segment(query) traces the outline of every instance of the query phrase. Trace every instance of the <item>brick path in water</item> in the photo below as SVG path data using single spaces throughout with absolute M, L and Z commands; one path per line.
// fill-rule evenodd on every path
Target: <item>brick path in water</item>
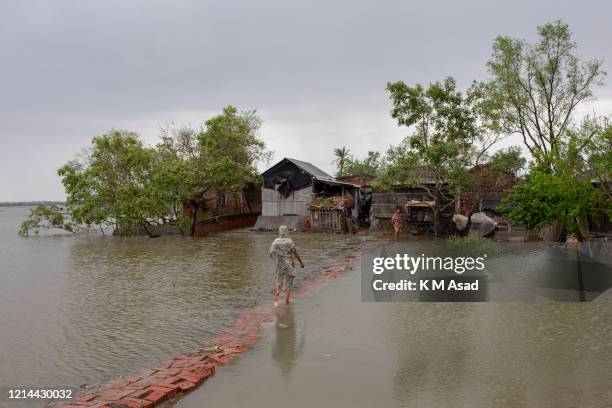
M 215 373 L 216 368 L 227 364 L 235 357 L 253 347 L 263 334 L 262 324 L 273 320 L 276 313 L 282 313 L 282 307 L 278 312 L 271 304 L 247 310 L 231 328 L 199 350 L 174 357 L 152 368 L 133 376 L 112 381 L 93 390 L 87 391 L 69 402 L 59 406 L 65 408 L 124 408 L 151 407 L 171 398 L 179 398 L 180 394 L 194 389 Z M 324 268 L 314 277 L 304 280 L 294 291 L 294 297 L 298 299 L 304 297 L 353 266 L 358 259 L 359 255 L 348 255 Z M 362 243 L 355 248 L 356 254 L 369 247 L 368 243 Z

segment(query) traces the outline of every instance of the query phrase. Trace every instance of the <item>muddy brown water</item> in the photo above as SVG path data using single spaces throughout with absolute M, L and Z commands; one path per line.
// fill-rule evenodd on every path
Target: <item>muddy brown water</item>
M 0 385 L 4 395 L 10 387 L 78 387 L 83 384 L 94 384 L 149 367 L 171 356 L 192 350 L 231 325 L 244 309 L 270 300 L 273 283 L 272 263 L 267 253 L 274 233 L 227 232 L 196 240 L 180 237 L 144 238 L 124 238 L 96 235 L 80 235 L 49 233 L 25 238 L 15 235 L 19 224 L 28 211 L 25 207 L 5 207 L 0 209 Z M 314 273 L 344 253 L 362 238 L 352 236 L 299 234 L 293 237 L 308 267 L 300 271 L 302 277 Z M 17 406 L 2 396 L 0 406 Z
M 317 293 L 296 303 L 294 310 L 253 349 L 178 404 L 182 407 L 201 406 L 268 406 L 272 403 L 288 406 L 460 406 L 481 407 L 504 406 L 612 406 L 612 296 L 609 289 L 590 303 L 522 303 L 515 304 L 399 303 L 370 303 L 360 301 L 360 264 Z M 9 387 L 55 387 L 97 383 L 153 366 L 168 357 L 194 349 L 231 325 L 246 308 L 270 301 L 273 276 L 267 250 L 274 234 L 246 232 L 229 232 L 198 239 L 167 237 L 154 239 L 55 234 L 26 238 L 14 234 L 28 208 L 0 208 L 0 388 L 4 395 Z M 363 238 L 331 234 L 293 235 L 307 265 L 302 276 L 309 276 L 351 250 Z M 501 269 L 536 270 L 545 254 L 534 249 L 529 257 L 505 259 Z M 0 398 L 2 408 L 23 405 Z M 558 264 L 548 264 L 552 272 L 562 270 Z
M 360 271 L 356 268 L 335 279 L 313 296 L 295 303 L 287 312 L 277 318 L 276 324 L 254 349 L 243 355 L 177 404 L 177 408 L 222 407 L 244 408 L 285 407 L 414 407 L 441 408 L 456 407 L 475 408 L 512 407 L 563 408 L 612 406 L 612 309 L 608 302 L 574 303 L 370 303 L 359 301 Z

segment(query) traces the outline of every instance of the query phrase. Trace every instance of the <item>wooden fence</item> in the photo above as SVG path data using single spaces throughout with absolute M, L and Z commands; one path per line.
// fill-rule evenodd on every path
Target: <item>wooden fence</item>
M 317 229 L 326 230 L 330 230 L 334 231 L 342 229 L 342 217 L 343 219 L 342 211 L 338 210 L 313 210 L 310 214 L 310 219 L 313 227 Z

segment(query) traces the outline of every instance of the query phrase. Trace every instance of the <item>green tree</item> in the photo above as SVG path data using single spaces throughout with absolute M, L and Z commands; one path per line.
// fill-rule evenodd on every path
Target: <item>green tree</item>
M 367 156 L 362 160 L 355 158 L 349 158 L 346 163 L 344 168 L 343 175 L 362 174 L 374 175 L 375 176 L 379 175 L 384 160 L 381 157 L 381 153 L 376 151 L 368 151 Z
M 583 180 L 558 174 L 552 174 L 546 169 L 533 168 L 526 177 L 526 182 L 515 185 L 511 194 L 502 204 L 508 216 L 512 219 L 520 221 L 529 228 L 541 228 L 559 222 L 563 224 L 569 233 L 576 233 L 580 241 L 588 240 L 588 219 L 597 216 L 598 209 L 605 201 L 601 190 L 595 188 L 589 180 Z
M 448 78 L 442 82 L 433 83 L 426 89 L 420 84 L 410 87 L 401 81 L 387 84 L 387 89 L 393 103 L 392 116 L 400 126 L 414 127 L 414 131 L 399 145 L 389 149 L 383 174 L 375 184 L 380 188 L 389 188 L 397 184 L 409 185 L 422 188 L 435 203 L 433 210 L 436 235 L 440 230 L 441 222 L 440 213 L 454 204 L 460 191 L 468 180 L 467 171 L 475 162 L 483 157 L 485 152 L 495 144 L 488 135 L 493 133 L 493 128 L 489 126 L 490 120 L 487 116 L 483 96 L 478 90 L 473 88 L 464 94 L 456 89 L 456 84 L 453 78 Z
M 585 102 L 593 99 L 593 89 L 602 84 L 605 76 L 600 59 L 580 60 L 568 25 L 560 21 L 538 27 L 538 40 L 534 44 L 504 36 L 497 37 L 493 44 L 493 53 L 487 65 L 491 76 L 491 81 L 483 86 L 496 107 L 500 125 L 506 132 L 519 134 L 533 159 L 525 183 L 515 186 L 513 192 L 506 202 L 510 217 L 536 228 L 555 223 L 563 223 L 568 231 L 577 233 L 580 239 L 589 239 L 589 220 L 596 218 L 598 213 L 609 211 L 610 193 L 610 141 L 608 135 L 609 121 L 588 117 L 579 124 L 574 123 L 576 110 Z
M 93 139 L 91 148 L 84 156 L 69 162 L 58 170 L 67 193 L 67 204 L 73 221 L 87 225 L 110 226 L 123 233 L 132 233 L 144 228 L 151 236 L 151 226 L 170 223 L 183 228 L 182 205 L 191 202 L 195 211 L 206 206 L 205 193 L 212 191 L 239 191 L 251 182 L 256 182 L 259 178 L 256 163 L 269 157 L 264 144 L 257 136 L 262 121 L 254 111 L 240 112 L 233 106 L 226 106 L 222 113 L 206 121 L 201 129 L 181 128 L 171 128 L 163 130 L 160 143 L 154 147 L 146 147 L 136 134 L 129 132 L 113 131 Z
M 586 117 L 579 126 L 568 128 L 564 143 L 560 146 L 556 155 L 552 156 L 555 171 L 552 172 L 547 162 L 533 162 L 524 183 L 515 185 L 511 194 L 503 203 L 506 212 L 510 218 L 521 222 L 531 228 L 539 228 L 556 223 L 562 223 L 569 233 L 575 233 L 580 241 L 590 239 L 589 225 L 601 215 L 612 217 L 612 204 L 610 186 L 612 178 L 612 129 L 607 118 L 601 119 Z
M 147 227 L 166 215 L 164 203 L 157 200 L 157 196 L 151 193 L 149 187 L 156 151 L 145 146 L 135 133 L 115 130 L 92 139 L 92 149 L 83 157 L 69 162 L 58 170 L 67 193 L 67 204 L 73 221 L 87 225 L 111 226 L 116 230 L 125 232 Z
M 343 146 L 343 147 L 334 149 L 334 154 L 335 158 L 332 162 L 332 164 L 336 164 L 338 170 L 336 174 L 337 176 L 341 176 L 345 175 L 344 169 L 346 164 L 351 158 L 350 154 L 350 150 Z
M 580 127 L 576 133 L 578 139 L 582 139 L 578 151 L 581 155 L 581 159 L 584 163 L 585 171 L 591 175 L 592 180 L 605 195 L 609 203 L 612 203 L 612 121 L 608 118 L 596 118 L 588 116 L 582 122 Z
M 605 73 L 602 69 L 602 62 L 596 59 L 583 61 L 577 56 L 577 48 L 568 25 L 560 21 L 538 27 L 538 40 L 534 45 L 522 40 L 500 35 L 494 41 L 492 55 L 487 65 L 492 79 L 486 86 L 490 99 L 495 102 L 500 123 L 505 132 L 521 135 L 524 144 L 535 159 L 543 163 L 553 171 L 560 151 L 568 136 L 567 131 L 573 124 L 573 115 L 581 103 L 592 99 L 594 87 L 602 84 Z
M 194 160 L 197 170 L 194 174 L 195 178 L 192 182 L 191 203 L 195 210 L 202 208 L 206 210 L 205 194 L 210 191 L 241 191 L 250 183 L 259 182 L 260 176 L 256 166 L 259 162 L 269 160 L 270 154 L 265 148 L 265 144 L 258 136 L 258 132 L 261 126 L 261 120 L 255 111 L 239 112 L 233 105 L 224 108 L 222 113 L 206 121 L 204 128 L 197 134 L 197 153 Z M 196 214 L 194 210 L 192 217 L 192 234 Z
M 156 147 L 156 158 L 151 180 L 151 187 L 156 193 L 161 201 L 166 202 L 169 210 L 169 219 L 176 222 L 182 230 L 185 226 L 183 214 L 183 204 L 192 200 L 197 193 L 197 186 L 199 178 L 203 177 L 200 170 L 202 166 L 200 162 L 201 158 L 197 131 L 188 127 L 170 127 L 162 130 L 161 141 Z
M 517 146 L 512 146 L 507 148 L 496 151 L 489 159 L 487 165 L 494 171 L 498 172 L 502 175 L 507 176 L 512 178 L 516 178 L 526 165 L 526 159 L 522 156 L 520 148 Z

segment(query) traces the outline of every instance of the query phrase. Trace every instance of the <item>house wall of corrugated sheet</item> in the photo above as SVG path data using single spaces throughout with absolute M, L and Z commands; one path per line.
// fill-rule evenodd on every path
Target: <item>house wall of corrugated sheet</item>
M 309 215 L 309 208 L 312 198 L 312 186 L 309 186 L 302 189 L 294 191 L 286 198 L 275 190 L 262 187 L 262 216 L 271 216 L 294 215 L 305 216 Z

